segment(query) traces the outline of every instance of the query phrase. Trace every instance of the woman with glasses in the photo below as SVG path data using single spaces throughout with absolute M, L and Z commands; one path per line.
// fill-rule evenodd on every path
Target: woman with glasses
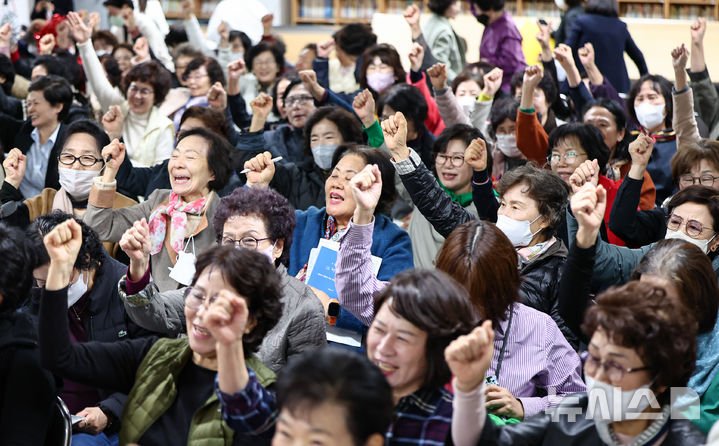
M 179 98 L 173 94 L 173 104 L 162 103 L 162 111 L 165 113 L 173 120 L 175 131 L 179 131 L 181 119 L 185 110 L 192 106 L 197 106 L 208 107 L 209 103 L 207 97 L 211 87 L 218 82 L 224 88 L 226 81 L 224 72 L 222 68 L 215 58 L 206 56 L 201 56 L 191 60 L 182 74 L 182 78 L 187 88 L 188 95 Z
M 23 228 L 39 216 L 55 210 L 59 210 L 81 219 L 86 212 L 91 186 L 94 178 L 100 175 L 105 163 L 101 154 L 102 148 L 110 142 L 107 136 L 97 124 L 88 120 L 80 120 L 69 125 L 58 143 L 62 148 L 57 159 L 49 162 L 57 162 L 60 189 L 46 188 L 38 195 L 24 200 L 19 188 L 25 174 L 27 163 L 25 156 L 17 149 L 13 149 L 3 163 L 6 174 L 5 181 L 0 189 L 0 203 L 16 202 L 16 205 L 3 209 L 0 219 Z M 112 200 L 112 207 L 116 209 L 136 204 L 135 201 L 116 192 Z M 107 243 L 106 248 L 113 257 L 117 252 L 117 244 Z
M 110 84 L 94 49 L 91 39 L 92 30 L 85 24 L 75 12 L 69 12 L 68 19 L 74 40 L 75 39 L 89 87 L 96 96 L 104 114 L 102 124 L 111 139 L 122 138 L 126 146 L 128 155 L 133 165 L 147 167 L 157 164 L 170 157 L 174 147 L 174 130 L 172 121 L 162 114 L 158 107 L 164 100 L 172 85 L 172 81 L 169 72 L 156 61 L 144 62 L 134 66 L 122 78 L 122 94 Z
M 693 369 L 697 351 L 696 334 L 697 323 L 688 309 L 662 288 L 632 281 L 625 286 L 609 290 L 597 298 L 597 304 L 588 311 L 582 328 L 590 339 L 584 366 L 587 392 L 565 397 L 555 412 L 542 412 L 515 425 L 497 426 L 488 417 L 485 379 L 494 354 L 492 327 L 489 323 L 454 341 L 444 352 L 454 376 L 454 410 L 450 445 L 471 446 L 484 444 L 507 445 L 614 445 L 627 444 L 668 446 L 703 444 L 705 437 L 689 420 L 675 418 L 672 397 L 676 388 L 685 387 Z
M 213 224 L 220 245 L 252 250 L 262 253 L 274 265 L 279 273 L 283 308 L 277 324 L 268 332 L 259 348 L 258 358 L 276 373 L 287 363 L 288 359 L 306 350 L 326 345 L 325 318 L 326 311 L 311 289 L 287 273 L 287 268 L 295 225 L 294 211 L 284 197 L 270 189 L 248 188 L 237 188 L 232 194 L 222 199 L 215 213 Z M 143 222 L 138 222 L 125 232 L 120 244 L 131 260 L 127 276 L 119 281 L 119 293 L 131 318 L 144 328 L 171 337 L 184 333 L 187 325 L 183 309 L 188 288 L 160 292 L 150 279 L 149 227 Z
M 88 385 L 97 385 L 128 394 L 121 420 L 119 444 L 136 443 L 147 445 L 214 443 L 226 445 L 247 444 L 223 422 L 219 401 L 214 391 L 217 367 L 218 341 L 203 324 L 203 314 L 218 295 L 231 296 L 246 302 L 248 325 L 240 345 L 233 352 L 241 354 L 262 385 L 269 386 L 275 381 L 274 373 L 263 365 L 254 354 L 267 332 L 274 327 L 281 314 L 280 279 L 275 269 L 261 253 L 232 247 L 216 247 L 200 254 L 185 303 L 184 314 L 187 321 L 187 337 L 173 339 L 152 337 L 111 342 L 70 342 L 68 324 L 64 315 L 72 267 L 78 252 L 81 236 L 79 227 L 73 220 L 57 227 L 45 237 L 50 266 L 41 302 L 40 323 L 40 344 L 42 364 L 59 376 L 80 381 Z

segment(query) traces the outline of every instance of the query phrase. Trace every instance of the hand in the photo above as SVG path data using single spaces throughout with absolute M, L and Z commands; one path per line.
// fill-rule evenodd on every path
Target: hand
M 195 14 L 195 5 L 193 0 L 182 0 L 181 5 L 181 13 L 184 20 L 190 20 Z
M 469 334 L 460 336 L 449 344 L 444 352 L 445 360 L 455 378 L 454 387 L 463 392 L 471 392 L 483 383 L 492 360 L 493 353 L 494 331 L 490 320 L 486 320 Z
M 41 55 L 51 55 L 53 50 L 56 46 L 56 42 L 55 38 L 53 34 L 48 33 L 48 34 L 43 35 L 38 44 L 39 46 L 39 51 Z
M 0 46 L 10 46 L 12 37 L 12 29 L 9 21 L 0 27 Z
M 679 71 L 684 72 L 689 57 L 689 53 L 684 44 L 673 49 L 671 53 L 672 57 L 672 63 L 675 73 Z
M 101 18 L 98 12 L 93 12 L 89 14 L 88 23 L 88 27 L 93 31 L 97 29 L 100 23 L 101 19 Z
M 27 164 L 27 157 L 17 148 L 13 148 L 8 154 L 3 163 L 3 167 L 6 173 L 5 180 L 16 189 L 18 189 L 23 179 Z
M 43 242 L 50 258 L 51 266 L 69 266 L 69 270 L 71 270 L 77 258 L 82 242 L 82 230 L 80 226 L 73 218 L 69 219 L 59 224 L 49 233 L 44 237 Z
M 487 150 L 485 141 L 480 138 L 475 138 L 465 150 L 464 157 L 465 162 L 475 171 L 484 171 L 487 167 Z
M 229 46 L 230 44 L 229 38 L 231 29 L 225 21 L 221 21 L 220 25 L 218 26 L 217 31 L 220 36 L 220 47 L 225 48 Z
M 352 106 L 355 113 L 361 121 L 364 127 L 368 128 L 376 122 L 375 109 L 375 101 L 368 89 L 365 89 L 356 95 L 353 101 Z
M 99 434 L 107 427 L 108 419 L 105 413 L 98 407 L 87 407 L 75 415 L 86 418 L 79 422 L 77 426 L 80 432 L 95 435 Z
M 330 53 L 331 53 L 335 46 L 335 42 L 333 38 L 331 38 L 321 42 L 317 45 L 317 58 L 329 58 Z
M 224 111 L 227 107 L 227 93 L 220 82 L 215 82 L 211 87 L 207 94 L 207 100 L 209 104 L 210 108 L 212 108 L 220 111 Z
M 264 15 L 261 19 L 262 24 L 263 28 L 263 34 L 264 36 L 268 36 L 272 34 L 272 30 L 274 15 L 271 13 Z
M 406 119 L 401 112 L 396 112 L 395 115 L 392 115 L 387 119 L 381 122 L 381 125 L 386 146 L 390 151 L 395 162 L 401 161 L 409 157 L 410 152 L 406 145 L 407 129 L 407 124 Z
M 570 206 L 573 214 L 577 220 L 578 224 L 578 230 L 575 237 L 578 246 L 585 249 L 594 245 L 600 228 L 602 224 L 606 206 L 606 190 L 601 186 L 596 186 L 590 183 L 586 183 L 581 189 L 574 193 L 570 201 Z
M 415 72 L 420 72 L 424 56 L 424 49 L 422 45 L 415 42 L 412 46 L 409 53 L 409 57 L 411 65 L 411 70 Z
M 574 61 L 571 48 L 567 45 L 562 43 L 555 48 L 553 53 L 555 58 L 565 70 L 572 65 L 574 65 Z
M 128 256 L 130 260 L 129 275 L 128 279 L 135 280 L 140 280 L 148 270 L 150 262 L 151 243 L 149 226 L 144 217 L 140 221 L 136 221 L 133 226 L 127 229 L 123 235 L 119 243 L 121 248 Z
M 115 179 L 118 170 L 125 158 L 126 152 L 124 143 L 120 143 L 118 139 L 113 139 L 108 145 L 103 148 L 102 153 L 103 160 L 107 160 L 110 155 L 112 155 L 111 161 L 106 162 L 101 181 L 105 183 L 112 183 Z
M 356 224 L 362 225 L 369 224 L 372 220 L 375 209 L 379 201 L 382 191 L 382 182 L 381 173 L 377 165 L 370 165 L 368 164 L 350 180 L 350 186 L 356 205 L 353 221 Z
M 119 106 L 115 105 L 110 107 L 107 113 L 104 114 L 102 118 L 102 124 L 105 131 L 108 135 L 110 139 L 120 139 L 122 136 L 122 130 L 124 122 L 124 118 L 122 114 Z
M 539 43 L 543 51 L 544 50 L 551 50 L 550 46 L 551 32 L 552 31 L 551 27 L 551 23 L 543 24 L 537 21 L 537 25 L 539 29 L 538 33 L 536 35 L 536 39 Z
M 421 28 L 419 24 L 420 18 L 420 8 L 416 5 L 413 4 L 408 6 L 405 10 L 403 14 L 406 21 L 410 27 L 412 36 L 413 40 L 414 39 L 418 38 L 421 33 Z
M 268 150 L 262 153 L 245 162 L 244 169 L 251 169 L 251 171 L 246 174 L 247 178 L 247 182 L 246 183 L 248 187 L 268 187 L 274 176 L 275 172 L 275 166 L 272 161 L 272 155 Z
M 653 150 L 654 140 L 650 137 L 646 135 L 640 134 L 628 147 L 632 162 L 628 175 L 633 179 L 638 180 L 642 180 L 647 166 Z
M 300 78 L 304 85 L 313 97 L 315 99 L 319 101 L 324 96 L 325 90 L 322 86 L 318 83 L 316 74 L 314 70 L 303 70 L 299 72 Z
M 246 69 L 245 63 L 243 59 L 239 59 L 232 62 L 227 65 L 228 73 L 228 78 L 227 95 L 235 95 L 240 94 L 240 90 L 239 81 L 241 76 L 245 73 Z
M 257 97 L 250 102 L 251 110 L 252 108 L 253 116 L 258 115 L 266 120 L 272 110 L 273 101 L 271 96 L 265 93 L 260 93 Z
M 703 40 L 705 35 L 706 29 L 706 18 L 697 18 L 697 20 L 692 24 L 690 28 L 691 30 L 691 34 L 692 44 L 699 46 L 703 45 Z
M 484 86 L 483 93 L 485 97 L 493 98 L 500 89 L 502 84 L 503 76 L 503 70 L 500 68 L 494 68 L 483 76 Z
M 140 61 L 149 61 L 151 57 L 150 54 L 149 44 L 145 36 L 137 38 L 133 46 L 133 50 L 136 54 L 135 58 Z
M 202 323 L 215 339 L 218 344 L 229 346 L 238 343 L 241 345 L 243 335 L 248 332 L 248 325 L 249 313 L 245 299 L 228 289 L 222 289 L 217 295 L 216 299 L 204 313 L 202 319 Z
M 581 64 L 586 68 L 595 66 L 595 52 L 593 46 L 591 42 L 587 42 L 583 47 L 578 49 L 578 54 Z
M 446 65 L 442 63 L 436 63 L 427 70 L 427 74 L 430 78 L 433 88 L 436 91 L 434 92 L 447 88 L 447 81 L 448 77 L 446 67 Z
M 494 385 L 488 385 L 485 390 L 486 400 L 485 404 L 487 411 L 493 414 L 522 420 L 524 416 L 524 411 L 522 403 L 517 399 L 505 388 Z
M 72 12 L 68 12 L 67 19 L 70 29 L 72 36 L 76 43 L 81 44 L 87 42 L 90 38 L 92 33 L 92 29 L 85 25 L 77 13 L 70 11 Z
M 571 188 L 574 194 L 586 183 L 592 183 L 595 187 L 598 183 L 599 171 L 598 161 L 595 159 L 593 160 L 587 160 L 582 163 L 575 169 L 574 173 L 570 176 L 569 181 Z
M 532 93 L 544 76 L 543 69 L 542 65 L 536 64 L 538 65 L 528 66 L 525 70 L 523 78 L 523 90 L 526 88 L 531 89 Z

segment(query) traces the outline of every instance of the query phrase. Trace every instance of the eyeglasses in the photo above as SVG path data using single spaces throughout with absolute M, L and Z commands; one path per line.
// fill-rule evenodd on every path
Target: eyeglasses
M 257 250 L 259 242 L 266 240 L 270 240 L 269 237 L 258 239 L 248 236 L 249 237 L 244 237 L 238 240 L 233 239 L 229 237 L 223 237 L 221 241 L 221 245 L 233 245 L 236 247 L 240 246 L 249 249 L 253 250 Z
M 445 154 L 439 153 L 435 156 L 435 161 L 437 165 L 445 165 L 449 159 L 451 161 L 451 165 L 455 167 L 461 167 L 464 163 L 464 155 L 459 155 L 449 156 Z
M 617 383 L 621 381 L 626 373 L 632 373 L 649 369 L 648 366 L 633 368 L 625 368 L 621 365 L 613 361 L 601 361 L 594 357 L 589 352 L 585 352 L 583 355 L 585 373 L 593 377 L 598 373 L 600 367 L 603 367 L 605 373 L 611 382 Z
M 196 74 L 191 74 L 186 77 L 186 80 L 197 80 L 201 79 L 205 77 L 209 77 L 209 74 L 205 73 L 205 74 L 194 73 Z
M 692 185 L 699 183 L 701 185 L 711 187 L 715 184 L 714 183 L 719 177 L 715 177 L 711 175 L 703 175 L 699 177 L 694 177 L 691 175 L 682 175 L 680 178 L 680 182 L 683 186 L 687 186 Z
M 703 231 L 712 228 L 704 227 L 702 223 L 696 220 L 688 220 L 685 224 L 683 218 L 675 214 L 671 214 L 667 219 L 666 223 L 667 229 L 674 231 L 678 231 L 681 226 L 685 225 L 686 229 L 686 233 L 691 237 L 696 239 L 701 235 Z
M 137 94 L 138 95 L 142 97 L 147 97 L 153 94 L 153 90 L 152 90 L 148 88 L 139 87 L 133 83 L 129 85 L 128 92 L 128 96 Z
M 579 157 L 584 156 L 584 154 L 579 153 L 576 151 L 570 150 L 561 155 L 557 153 L 553 153 L 547 157 L 547 161 L 551 164 L 558 164 L 561 158 L 566 164 L 571 165 L 575 164 L 578 160 Z
M 276 65 L 276 61 L 274 59 L 271 59 L 267 60 L 257 60 L 253 61 L 252 65 L 257 67 L 264 66 L 271 66 Z
M 296 105 L 304 105 L 308 103 L 314 99 L 311 95 L 299 95 L 298 96 L 288 97 L 284 102 L 285 108 L 290 108 Z
M 209 307 L 218 297 L 217 293 L 207 298 L 200 290 L 192 287 L 188 287 L 184 292 L 185 306 L 189 309 L 196 310 L 203 306 L 206 301 L 206 306 Z
M 73 165 L 78 160 L 81 166 L 90 167 L 98 163 L 104 161 L 100 158 L 97 158 L 91 155 L 84 155 L 77 157 L 69 153 L 61 153 L 59 157 L 58 156 L 58 161 L 62 164 L 70 166 Z

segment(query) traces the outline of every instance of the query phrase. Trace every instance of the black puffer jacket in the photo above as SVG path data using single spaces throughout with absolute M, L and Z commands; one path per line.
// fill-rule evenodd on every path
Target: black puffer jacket
M 547 252 L 522 268 L 520 272 L 522 280 L 520 291 L 522 303 L 550 315 L 557 324 L 567 340 L 575 350 L 579 348 L 579 341 L 559 315 L 558 304 L 558 285 L 568 248 L 558 239 Z M 442 236 L 446 238 L 457 226 L 477 218 L 449 197 L 440 186 L 433 175 L 421 161 L 416 153 L 412 152 L 410 160 L 416 168 L 410 172 L 400 171 L 400 177 L 415 206 Z
M 520 423 L 502 426 L 495 425 L 487 416 L 478 445 L 506 446 L 513 445 L 538 446 L 552 446 L 556 445 L 569 446 L 602 446 L 606 444 L 600 439 L 594 420 L 587 416 L 588 397 L 586 393 L 579 393 L 565 397 L 557 408 L 553 415 L 543 412 L 528 418 Z M 670 419 L 667 434 L 661 444 L 662 446 L 701 445 L 705 443 L 706 437 L 691 421 L 680 419 Z M 448 435 L 445 445 L 453 445 L 452 436 Z

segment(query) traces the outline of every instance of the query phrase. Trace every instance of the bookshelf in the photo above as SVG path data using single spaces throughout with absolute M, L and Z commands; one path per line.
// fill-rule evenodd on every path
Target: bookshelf
M 220 0 L 195 0 L 195 14 L 198 19 L 209 19 Z M 164 12 L 167 19 L 182 19 L 181 6 L 181 0 L 160 0 Z
M 291 23 L 340 24 L 355 22 L 370 23 L 373 13 L 401 14 L 408 5 L 414 3 L 421 6 L 423 13 L 428 13 L 425 1 L 399 0 L 291 0 Z M 702 17 L 719 22 L 719 0 L 618 0 L 621 17 L 660 19 L 679 19 L 686 20 Z M 506 2 L 506 9 L 515 16 L 538 17 L 558 20 L 560 15 L 553 1 L 545 0 L 515 0 Z M 469 13 L 469 4 L 467 0 L 461 0 L 461 9 L 463 13 Z

